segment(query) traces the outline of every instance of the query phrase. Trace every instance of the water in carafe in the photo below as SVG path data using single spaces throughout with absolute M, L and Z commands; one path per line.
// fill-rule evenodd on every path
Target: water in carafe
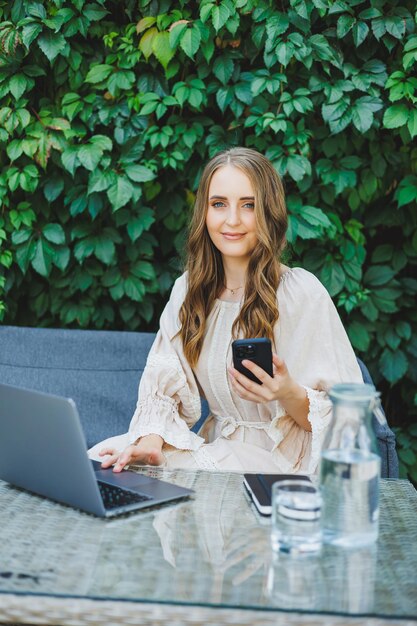
M 344 546 L 363 546 L 374 542 L 378 538 L 380 458 L 377 452 L 377 444 L 371 422 L 373 408 L 378 401 L 378 394 L 372 385 L 360 384 L 342 384 L 333 386 L 329 394 L 333 404 L 333 415 L 331 425 L 323 447 L 320 465 L 320 486 L 323 500 L 322 511 L 323 541 L 327 543 Z

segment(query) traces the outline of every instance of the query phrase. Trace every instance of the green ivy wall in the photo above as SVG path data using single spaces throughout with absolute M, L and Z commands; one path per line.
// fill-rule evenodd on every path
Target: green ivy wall
M 162 0 L 52 0 L 39 2 L 0 0 L 0 318 L 5 324 L 154 330 L 171 285 L 181 268 L 184 234 L 202 164 L 222 147 L 244 144 L 266 153 L 285 180 L 290 214 L 290 263 L 312 270 L 328 288 L 339 310 L 357 354 L 367 363 L 380 390 L 392 425 L 396 427 L 403 474 L 417 481 L 417 336 L 416 332 L 417 194 L 417 42 L 415 0 L 282 0 L 204 0 L 197 2 Z

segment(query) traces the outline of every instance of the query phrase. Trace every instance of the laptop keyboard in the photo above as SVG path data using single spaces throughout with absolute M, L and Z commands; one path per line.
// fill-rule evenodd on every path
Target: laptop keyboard
M 97 481 L 105 508 L 110 510 L 128 505 L 153 499 L 152 497 L 123 489 L 117 486 Z

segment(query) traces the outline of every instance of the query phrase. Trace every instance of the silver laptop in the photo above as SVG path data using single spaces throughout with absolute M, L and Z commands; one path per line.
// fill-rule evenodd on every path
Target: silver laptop
M 110 517 L 189 496 L 194 491 L 126 470 L 116 474 L 111 469 L 102 469 L 100 463 L 92 461 L 87 456 L 85 439 L 74 400 L 26 389 L 0 384 L 0 478 L 16 486 L 57 501 L 102 517 Z

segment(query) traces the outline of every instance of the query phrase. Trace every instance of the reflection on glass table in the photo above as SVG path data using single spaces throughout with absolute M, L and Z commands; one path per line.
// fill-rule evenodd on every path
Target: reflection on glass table
M 266 591 L 272 605 L 284 609 L 294 609 L 310 611 L 321 604 L 324 610 L 331 613 L 362 614 L 372 614 L 374 606 L 374 594 L 376 579 L 377 546 L 358 549 L 346 550 L 324 546 L 320 555 L 296 556 L 281 554 L 272 555 L 266 581 Z

